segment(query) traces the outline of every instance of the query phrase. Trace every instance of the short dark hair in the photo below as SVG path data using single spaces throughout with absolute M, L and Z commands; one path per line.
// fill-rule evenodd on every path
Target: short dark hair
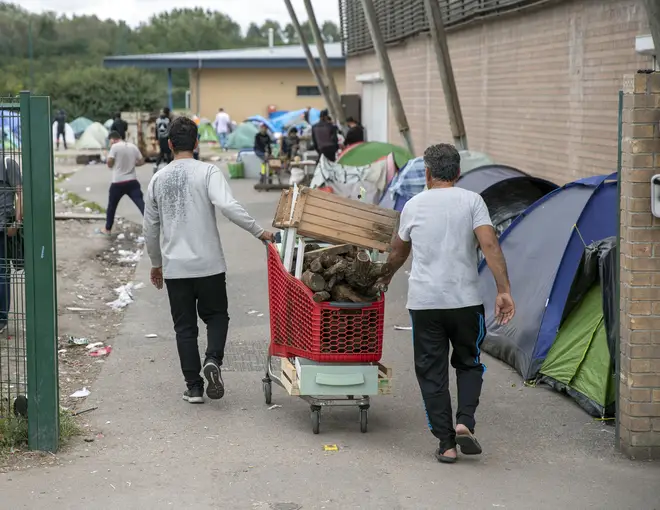
M 184 152 L 191 152 L 194 150 L 198 135 L 198 128 L 194 121 L 186 117 L 181 116 L 172 121 L 169 132 L 169 138 L 172 144 L 172 148 L 175 153 Z
M 436 144 L 427 148 L 424 153 L 424 162 L 425 166 L 430 172 L 433 179 L 449 182 L 453 182 L 457 180 L 460 174 L 460 155 L 458 151 L 453 145 L 447 144 Z
M 347 123 L 357 123 L 357 121 L 351 116 L 349 116 L 346 120 Z
M 116 140 L 121 139 L 121 135 L 116 131 L 111 131 L 108 136 L 109 139 L 112 140 Z

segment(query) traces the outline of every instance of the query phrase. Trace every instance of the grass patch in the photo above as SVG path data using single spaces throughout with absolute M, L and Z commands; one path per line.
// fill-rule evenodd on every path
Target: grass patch
M 106 212 L 105 208 L 94 202 L 88 201 L 75 193 L 69 191 L 59 187 L 56 191 L 60 194 L 64 196 L 75 206 L 88 207 L 94 212 L 104 214 Z
M 13 450 L 26 448 L 28 441 L 28 423 L 26 418 L 12 415 L 4 417 L 0 417 L 0 458 L 4 456 Z M 61 443 L 65 443 L 70 439 L 80 434 L 81 431 L 74 418 L 69 411 L 60 410 L 60 439 Z

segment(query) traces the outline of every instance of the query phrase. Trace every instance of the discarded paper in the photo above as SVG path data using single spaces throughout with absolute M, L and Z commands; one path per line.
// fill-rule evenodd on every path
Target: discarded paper
M 88 396 L 92 393 L 85 387 L 82 389 L 77 391 L 70 395 L 71 398 L 83 398 Z
M 412 326 L 403 326 L 395 325 L 394 328 L 394 330 L 411 331 L 413 330 Z

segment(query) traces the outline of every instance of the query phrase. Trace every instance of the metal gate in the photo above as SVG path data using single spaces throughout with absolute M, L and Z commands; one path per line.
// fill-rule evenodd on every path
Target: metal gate
M 29 447 L 35 450 L 56 451 L 59 443 L 59 400 L 57 346 L 57 313 L 54 228 L 54 181 L 50 98 L 23 92 L 19 96 L 0 98 L 0 131 L 2 138 L 0 149 L 0 420 L 27 413 Z

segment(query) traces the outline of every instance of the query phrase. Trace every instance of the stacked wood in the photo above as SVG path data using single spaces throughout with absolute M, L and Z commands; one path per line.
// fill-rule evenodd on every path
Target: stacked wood
M 317 302 L 330 301 L 364 303 L 376 300 L 385 288 L 378 284 L 379 278 L 389 275 L 389 266 L 381 262 L 373 262 L 368 251 L 352 245 L 345 244 L 323 248 L 316 246 L 305 250 L 301 281 L 314 292 L 313 300 Z

